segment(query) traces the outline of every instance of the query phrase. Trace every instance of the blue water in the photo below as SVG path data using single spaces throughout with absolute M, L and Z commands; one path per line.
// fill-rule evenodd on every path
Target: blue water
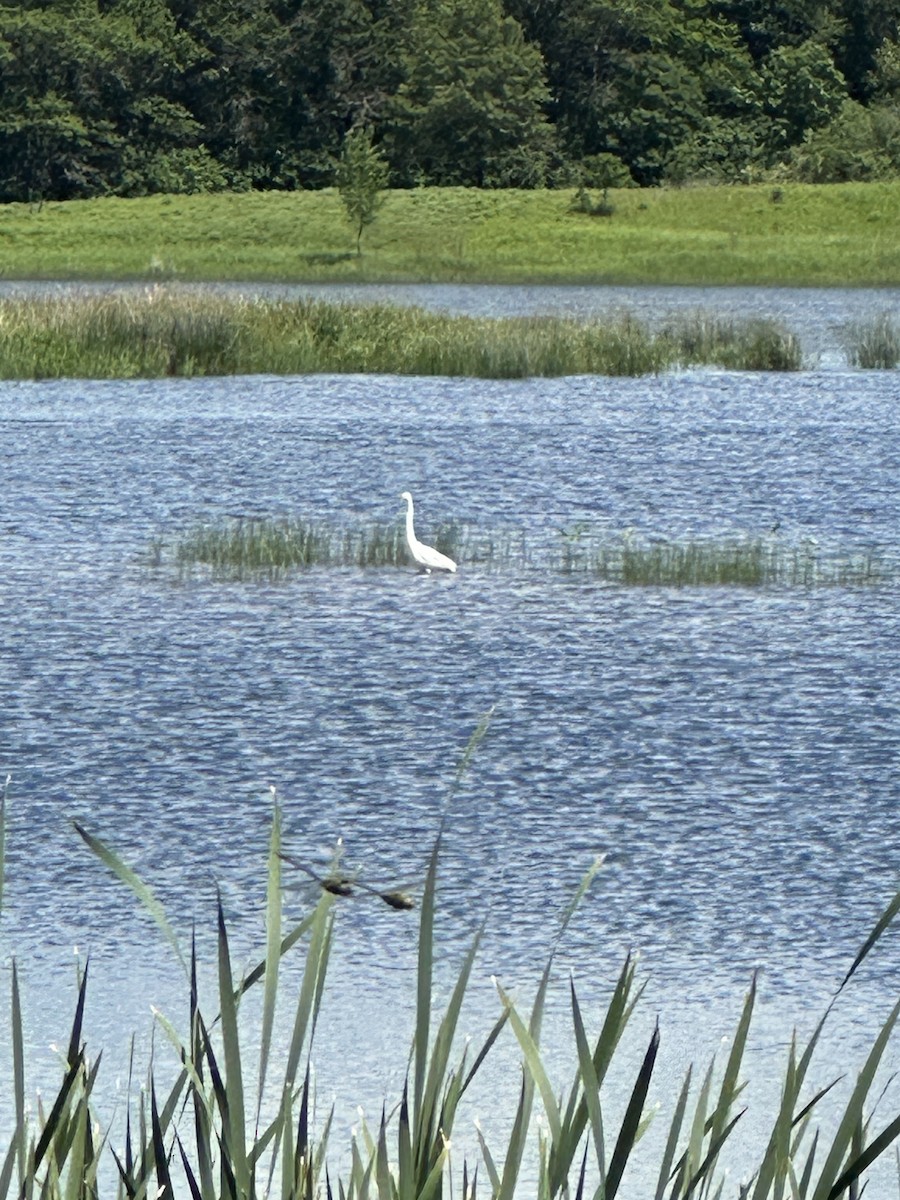
M 164 942 L 131 898 L 76 839 L 71 817 L 107 842 L 154 887 L 182 938 L 196 919 L 201 948 L 212 955 L 215 886 L 220 885 L 240 962 L 262 945 L 265 858 L 274 786 L 283 805 L 289 849 L 318 864 L 338 836 L 369 879 L 415 885 L 423 870 L 461 752 L 481 713 L 495 705 L 491 727 L 449 809 L 442 867 L 437 978 L 445 986 L 483 915 L 489 919 L 465 1031 L 483 1035 L 499 1010 L 492 973 L 528 1005 L 560 914 L 595 853 L 607 860 L 560 948 L 548 1024 L 550 1061 L 565 1061 L 568 970 L 573 970 L 593 1014 L 632 948 L 650 982 L 636 1022 L 635 1045 L 662 1019 L 661 1100 L 691 1057 L 704 1062 L 734 1027 L 752 971 L 760 970 L 761 1009 L 753 1052 L 765 1085 L 795 1023 L 808 1034 L 882 907 L 899 887 L 900 629 L 896 588 L 628 589 L 535 566 L 493 571 L 463 561 L 455 578 L 422 577 L 409 570 L 308 570 L 273 580 L 224 581 L 175 571 L 165 549 L 193 524 L 238 515 L 298 515 L 344 523 L 402 519 L 401 490 L 414 492 L 421 537 L 445 517 L 548 547 L 580 521 L 607 538 L 765 535 L 849 553 L 874 550 L 890 565 L 900 553 L 900 445 L 897 374 L 832 369 L 787 376 L 704 372 L 635 380 L 582 378 L 509 382 L 350 377 L 1 384 L 0 777 L 10 773 L 7 872 L 0 938 L 6 963 L 15 954 L 25 987 L 31 1089 L 55 1077 L 50 1040 L 64 1041 L 73 1006 L 74 948 L 93 956 L 89 1046 L 106 1050 L 106 1105 L 122 1085 L 131 1030 L 147 1036 L 151 1003 L 183 1019 L 187 992 Z M 361 1100 L 374 1118 L 402 1081 L 414 996 L 415 915 L 393 913 L 373 899 L 343 906 L 318 1068 L 323 1098 L 336 1097 L 341 1131 Z M 818 1084 L 855 1062 L 896 997 L 898 942 L 889 936 L 839 1007 Z M 481 1102 L 483 1119 L 518 1092 L 513 1048 Z M 287 905 L 299 917 L 316 893 L 299 878 Z M 155 538 L 164 542 L 163 565 L 149 565 Z

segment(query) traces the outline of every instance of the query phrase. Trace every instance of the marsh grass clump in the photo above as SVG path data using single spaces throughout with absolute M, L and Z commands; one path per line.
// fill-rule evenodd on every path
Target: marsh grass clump
M 94 377 L 98 378 L 215 375 L 232 373 L 240 369 L 242 336 L 247 324 L 249 306 L 239 298 L 183 293 L 156 286 L 137 291 L 118 291 L 105 293 L 0 298 L 0 375 L 6 378 Z
M 198 564 L 212 568 L 213 572 L 225 574 L 258 571 L 271 573 L 290 568 L 329 564 L 332 560 L 334 534 L 325 526 L 303 520 L 238 519 L 217 525 L 203 525 L 191 530 L 174 545 L 174 560 L 180 568 Z
M 741 320 L 720 317 L 712 313 L 701 311 L 673 318 L 663 327 L 662 336 L 670 342 L 674 359 L 682 365 L 717 365 L 726 369 L 762 371 L 799 371 L 803 365 L 802 347 L 797 336 L 772 319 L 754 318 Z
M 865 369 L 893 369 L 900 365 L 900 324 L 887 312 L 881 312 L 870 320 L 850 323 L 844 330 L 844 340 L 850 364 Z
M 794 543 L 772 534 L 715 539 L 643 540 L 629 532 L 617 541 L 607 541 L 583 520 L 559 531 L 558 542 L 538 541 L 532 546 L 523 529 L 508 527 L 486 532 L 462 521 L 444 521 L 422 531 L 429 544 L 467 568 L 483 573 L 518 572 L 537 568 L 571 575 L 586 574 L 626 587 L 871 587 L 886 584 L 897 574 L 873 548 L 854 552 L 824 551 L 813 537 Z M 292 570 L 310 568 L 413 569 L 402 521 L 345 525 L 305 519 L 252 517 L 199 525 L 171 543 L 154 537 L 143 561 L 154 570 L 172 563 L 182 575 L 200 567 L 221 579 L 260 577 L 273 580 Z
M 574 558 L 568 569 L 584 568 L 607 580 L 627 586 L 676 587 L 862 587 L 879 585 L 887 579 L 883 563 L 872 551 L 850 555 L 822 555 L 816 543 L 810 538 L 796 545 L 783 544 L 772 536 L 716 540 L 658 541 L 643 543 L 627 535 L 618 545 L 586 546 L 580 558 Z
M 550 315 L 500 318 L 459 315 L 404 306 L 335 303 L 313 299 L 267 299 L 158 285 L 138 290 L 121 290 L 100 294 L 0 298 L 0 378 L 27 378 L 72 376 L 102 378 L 241 374 L 374 373 L 499 378 L 575 375 L 633 376 L 660 372 L 678 365 L 714 363 L 727 368 L 785 370 L 800 366 L 799 345 L 794 337 L 770 322 L 729 323 L 702 315 L 655 332 L 628 312 L 588 321 Z
M 146 557 L 147 565 L 161 567 L 170 558 L 181 572 L 198 566 L 209 568 L 214 575 L 227 578 L 259 574 L 270 579 L 292 569 L 315 567 L 407 567 L 412 565 L 402 522 L 376 523 L 348 526 L 298 518 L 255 518 L 240 518 L 197 526 L 176 540 L 169 556 L 161 538 L 153 539 Z M 425 532 L 430 544 L 448 556 L 491 570 L 514 562 L 520 544 L 511 530 L 487 536 L 458 521 L 444 521 Z

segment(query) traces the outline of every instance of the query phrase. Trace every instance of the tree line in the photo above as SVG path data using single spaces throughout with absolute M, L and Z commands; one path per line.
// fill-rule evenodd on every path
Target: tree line
M 29 0 L 0 7 L 0 201 L 217 190 L 317 188 L 334 184 L 347 132 L 364 129 L 386 163 L 391 186 L 460 185 L 484 187 L 617 186 L 784 177 L 817 181 L 888 178 L 900 173 L 900 0 Z

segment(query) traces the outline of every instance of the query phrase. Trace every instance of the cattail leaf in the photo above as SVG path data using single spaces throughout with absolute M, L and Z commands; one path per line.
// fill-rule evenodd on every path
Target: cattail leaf
M 664 1200 L 666 1185 L 672 1177 L 672 1164 L 674 1159 L 687 1105 L 693 1068 L 689 1065 L 679 1096 L 671 1122 L 660 1168 L 655 1196 L 655 1200 Z
M 900 1012 L 900 1001 L 898 1001 L 880 1031 L 858 1076 L 857 1081 L 826 1157 L 813 1196 L 813 1200 L 827 1200 L 836 1184 L 841 1166 L 850 1147 L 855 1130 L 863 1117 L 863 1105 L 871 1087 L 874 1076 Z
M 85 830 L 77 821 L 73 821 L 73 825 L 80 836 L 96 856 L 123 882 L 130 888 L 151 916 L 175 952 L 177 957 L 183 968 L 185 964 L 177 937 L 167 918 L 163 907 L 149 886 L 142 881 L 137 874 L 99 840 Z
M 223 1134 L 236 1183 L 243 1195 L 250 1195 L 249 1169 L 246 1154 L 245 1100 L 235 998 L 226 925 L 220 895 L 217 899 L 219 998 L 225 1071 L 224 1086 L 227 1105 L 227 1124 L 223 1121 Z
M 574 981 L 570 979 L 570 989 L 573 1020 L 580 1073 L 586 1106 L 589 1118 L 596 1159 L 600 1176 L 601 1195 L 605 1193 L 606 1181 L 605 1144 L 600 1099 L 600 1086 L 594 1069 L 593 1060 L 582 1018 L 575 988 Z M 585 1164 L 583 1162 L 579 1189 L 583 1186 Z M 586 1162 L 587 1146 L 584 1153 Z M 567 1174 L 567 1169 L 562 1175 Z
M 561 1115 L 552 1086 L 543 1064 L 537 1043 L 515 1009 L 510 998 L 499 983 L 494 982 L 505 1008 L 509 1013 L 510 1023 L 522 1050 L 528 1072 L 540 1092 L 547 1118 L 553 1143 L 558 1144 L 561 1133 Z
M 652 1035 L 628 1103 L 607 1173 L 605 1196 L 607 1200 L 613 1200 L 618 1190 L 627 1161 L 636 1142 L 644 1105 L 658 1050 L 660 1037 L 658 1023 Z
M 839 992 L 844 988 L 868 955 L 893 922 L 900 910 L 900 891 L 899 889 L 879 918 L 854 960 L 838 988 Z
M 256 1119 L 257 1128 L 259 1123 L 269 1058 L 276 1003 L 279 966 L 281 954 L 281 860 L 279 856 L 281 836 L 281 812 L 276 801 L 273 812 L 269 849 L 267 879 L 266 928 L 266 960 L 260 1052 L 259 1079 Z

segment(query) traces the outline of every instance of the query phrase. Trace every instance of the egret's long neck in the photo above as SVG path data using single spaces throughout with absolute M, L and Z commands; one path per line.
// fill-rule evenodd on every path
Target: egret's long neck
M 407 501 L 406 526 L 407 539 L 412 542 L 416 541 L 413 521 L 414 512 L 413 507 L 413 502 L 410 497 Z

